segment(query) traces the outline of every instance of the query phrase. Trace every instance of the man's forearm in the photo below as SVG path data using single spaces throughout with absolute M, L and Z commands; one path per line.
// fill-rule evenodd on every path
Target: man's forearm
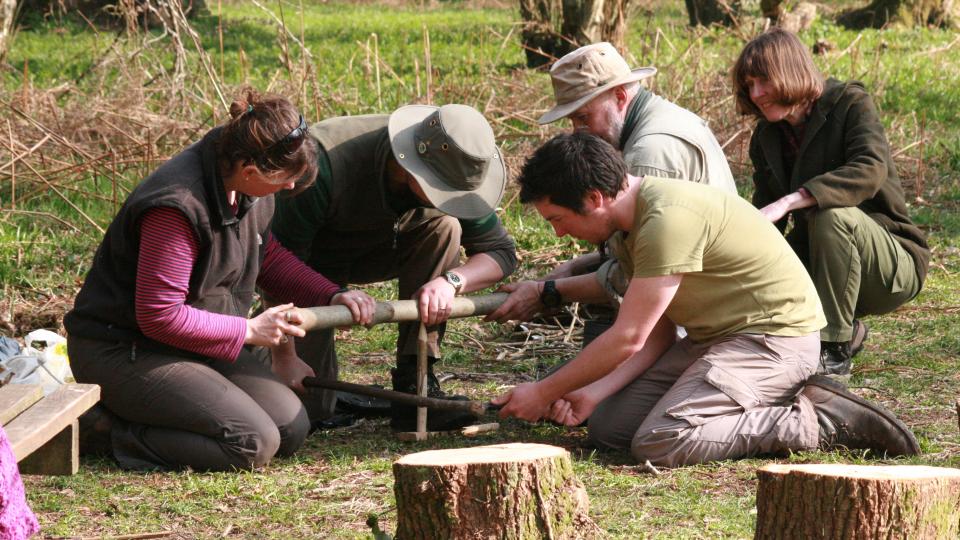
M 469 257 L 462 266 L 452 269 L 452 271 L 460 275 L 463 280 L 464 284 L 460 291 L 460 294 L 478 291 L 488 287 L 496 283 L 504 277 L 503 271 L 498 263 L 491 257 L 483 253 L 479 253 Z
M 641 350 L 624 361 L 607 375 L 586 386 L 584 390 L 592 396 L 594 401 L 598 403 L 618 392 L 646 371 L 676 342 L 676 326 L 665 317 L 662 317 L 658 325 L 648 339 L 646 344 Z
M 581 255 L 557 265 L 553 270 L 544 277 L 544 279 L 558 279 L 580 275 L 594 271 L 603 261 L 602 255 L 595 251 Z
M 597 280 L 594 272 L 590 273 L 556 280 L 556 286 L 564 302 L 604 303 L 608 300 L 605 292 Z

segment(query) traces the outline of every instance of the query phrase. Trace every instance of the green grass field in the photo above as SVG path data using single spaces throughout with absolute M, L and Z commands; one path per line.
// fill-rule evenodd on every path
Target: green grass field
M 90 26 L 74 15 L 26 16 L 0 75 L 0 167 L 39 143 L 39 148 L 14 166 L 0 168 L 0 332 L 18 337 L 37 327 L 57 328 L 85 274 L 101 234 L 124 196 L 151 168 L 225 117 L 213 80 L 228 99 L 243 83 L 288 94 L 313 118 L 389 111 L 407 102 L 468 103 L 485 112 L 504 145 L 514 172 L 535 145 L 567 126 L 538 127 L 534 121 L 552 100 L 547 75 L 524 69 L 516 10 L 443 2 L 430 7 L 312 2 L 268 4 L 290 33 L 278 32 L 275 19 L 252 3 L 229 2 L 222 7 L 223 50 L 220 55 L 218 5 L 207 0 L 211 13 L 192 21 L 211 67 L 205 70 L 193 42 L 184 35 L 181 48 L 159 30 L 134 35 Z M 506 421 L 496 433 L 473 439 L 448 438 L 421 443 L 398 443 L 384 421 L 367 421 L 350 429 L 314 433 L 297 455 L 251 473 L 128 473 L 109 461 L 87 459 L 74 477 L 24 477 L 30 504 L 40 517 L 44 535 L 89 537 L 168 531 L 176 538 L 366 538 L 366 515 L 376 512 L 387 531 L 396 528 L 390 463 L 401 455 L 426 449 L 520 441 L 554 444 L 570 449 L 591 501 L 591 517 L 613 538 L 744 538 L 753 536 L 756 468 L 769 461 L 747 460 L 670 470 L 654 477 L 637 468 L 626 455 L 597 453 L 587 445 L 584 431 Z M 801 36 L 806 44 L 825 38 L 836 47 L 816 61 L 830 77 L 861 79 L 877 98 L 915 219 L 929 233 L 933 256 L 929 277 L 921 296 L 893 314 L 867 319 L 872 337 L 858 358 L 851 384 L 859 393 L 891 408 L 918 434 L 925 455 L 898 463 L 960 467 L 960 439 L 954 403 L 960 396 L 960 379 L 955 360 L 960 351 L 960 128 L 955 123 L 960 107 L 954 34 L 933 29 L 849 32 L 822 18 Z M 708 119 L 727 151 L 743 195 L 749 194 L 748 122 L 735 114 L 726 75 L 745 37 L 725 29 L 688 29 L 681 2 L 653 1 L 634 14 L 627 40 L 634 64 L 658 66 L 653 89 Z M 566 343 L 563 329 L 485 325 L 468 318 L 451 324 L 441 371 L 451 376 L 444 388 L 485 400 L 575 354 L 577 329 Z M 504 199 L 503 218 L 522 250 L 520 276 L 537 275 L 584 247 L 568 239 L 557 239 L 536 213 L 517 204 L 512 189 Z M 341 334 L 342 378 L 357 382 L 388 382 L 395 332 L 387 326 Z M 805 453 L 788 458 L 793 462 L 881 463 L 857 454 Z M 382 299 L 397 294 L 389 283 L 373 290 Z M 303 36 L 310 58 L 292 40 Z

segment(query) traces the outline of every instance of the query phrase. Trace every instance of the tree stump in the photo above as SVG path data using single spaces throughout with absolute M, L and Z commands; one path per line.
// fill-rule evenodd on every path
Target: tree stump
M 427 451 L 404 456 L 393 464 L 397 510 L 397 539 L 466 539 L 487 538 L 510 539 L 544 538 L 559 539 L 590 538 L 597 536 L 597 527 L 588 516 L 588 498 L 582 485 L 575 477 L 567 450 L 547 445 L 513 443 L 460 449 Z
M 960 469 L 919 466 L 864 466 L 837 464 L 808 464 L 804 465 L 768 465 L 758 471 L 759 485 L 757 495 L 757 525 L 755 539 L 854 539 L 861 540 L 911 538 L 938 539 L 955 539 L 960 537 Z

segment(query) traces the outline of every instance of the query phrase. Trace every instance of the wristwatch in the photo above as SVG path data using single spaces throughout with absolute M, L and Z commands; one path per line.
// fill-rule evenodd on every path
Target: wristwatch
M 463 279 L 460 275 L 452 271 L 448 271 L 443 274 L 444 279 L 453 286 L 455 290 L 455 294 L 459 294 L 463 285 Z
M 556 284 L 554 280 L 548 280 L 544 282 L 543 290 L 540 295 L 540 300 L 546 308 L 554 308 L 559 307 L 562 303 L 562 297 L 556 287 Z

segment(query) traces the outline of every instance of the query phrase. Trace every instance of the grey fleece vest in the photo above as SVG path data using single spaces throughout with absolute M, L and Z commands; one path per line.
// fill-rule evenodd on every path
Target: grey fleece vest
M 715 137 L 703 119 L 691 112 L 651 93 L 650 98 L 642 110 L 637 125 L 629 136 L 622 150 L 625 162 L 629 168 L 644 164 L 646 154 L 656 155 L 661 149 L 647 147 L 644 142 L 644 137 L 656 134 L 670 135 L 684 141 L 697 149 L 702 167 L 690 156 L 671 156 L 668 161 L 680 164 L 686 169 L 679 171 L 684 179 L 698 183 L 710 185 L 736 194 L 735 182 L 723 151 Z
M 215 313 L 246 317 L 253 301 L 255 284 L 264 255 L 275 203 L 272 196 L 257 199 L 241 196 L 236 217 L 228 205 L 222 181 L 217 171 L 216 152 L 218 128 L 211 131 L 201 140 L 169 160 L 137 186 L 116 215 L 96 253 L 92 267 L 71 311 L 65 317 L 64 324 L 69 334 L 89 338 L 165 347 L 144 337 L 137 324 L 134 304 L 140 235 L 139 223 L 146 210 L 157 207 L 173 207 L 184 213 L 193 228 L 199 243 L 198 257 L 193 266 L 186 303 L 193 307 Z

